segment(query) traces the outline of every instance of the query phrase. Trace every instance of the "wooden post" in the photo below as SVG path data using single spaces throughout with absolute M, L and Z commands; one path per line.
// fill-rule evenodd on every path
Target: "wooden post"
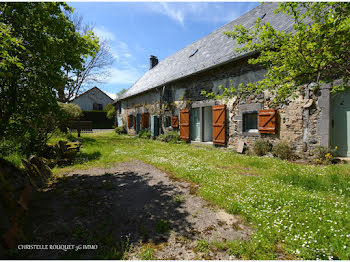
M 80 130 L 81 132 L 80 127 L 80 120 L 79 118 L 77 130 L 78 134 L 78 137 L 80 137 Z

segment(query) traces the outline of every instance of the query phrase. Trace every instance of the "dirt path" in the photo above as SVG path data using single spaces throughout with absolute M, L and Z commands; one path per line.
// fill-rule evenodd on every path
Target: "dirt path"
M 40 193 L 32 203 L 25 231 L 28 244 L 99 245 L 97 250 L 64 251 L 60 250 L 34 250 L 17 252 L 18 258 L 51 259 L 77 258 L 92 259 L 116 258 L 139 259 L 143 258 L 188 260 L 199 259 L 235 259 L 224 251 L 208 249 L 206 243 L 216 241 L 225 241 L 239 239 L 248 239 L 251 230 L 241 222 L 240 218 L 229 214 L 210 205 L 205 201 L 192 193 L 197 189 L 189 183 L 172 179 L 165 173 L 140 161 L 133 161 L 120 164 L 111 168 L 97 168 L 75 171 L 58 179 Z M 139 255 L 146 249 L 151 250 L 152 256 L 147 257 Z

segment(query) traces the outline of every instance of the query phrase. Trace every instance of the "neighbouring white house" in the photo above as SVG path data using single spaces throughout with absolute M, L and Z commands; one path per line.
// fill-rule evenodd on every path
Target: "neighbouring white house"
M 111 103 L 114 100 L 96 86 L 76 97 L 72 100 L 69 102 L 77 105 L 83 110 L 89 111 L 90 110 L 103 110 L 107 104 Z

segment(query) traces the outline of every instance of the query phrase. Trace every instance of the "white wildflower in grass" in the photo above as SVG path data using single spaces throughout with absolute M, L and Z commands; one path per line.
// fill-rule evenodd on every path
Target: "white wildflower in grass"
M 350 165 L 315 166 L 295 164 L 280 160 L 258 157 L 251 157 L 213 148 L 209 150 L 204 148 L 197 148 L 184 144 L 168 144 L 163 142 L 124 137 L 113 134 L 99 134 L 94 136 L 97 144 L 89 143 L 81 150 L 86 153 L 104 150 L 102 156 L 93 163 L 121 162 L 132 159 L 138 159 L 170 172 L 200 185 L 199 195 L 234 214 L 240 214 L 250 222 L 256 230 L 251 239 L 245 242 L 241 242 L 242 259 L 276 259 L 275 244 L 282 241 L 284 252 L 297 258 L 310 260 L 319 259 L 350 259 L 349 245 L 350 233 Z M 81 166 L 86 166 L 92 162 L 87 162 Z

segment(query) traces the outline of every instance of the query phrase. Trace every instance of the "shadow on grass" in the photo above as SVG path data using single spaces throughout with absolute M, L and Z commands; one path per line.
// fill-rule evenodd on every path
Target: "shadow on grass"
M 92 144 L 96 143 L 96 139 L 91 137 L 83 136 L 79 139 L 81 139 L 83 144 Z
M 83 162 L 95 160 L 100 159 L 102 155 L 100 151 L 93 151 L 95 152 L 87 153 L 83 152 L 79 152 L 79 155 L 78 153 L 75 159 L 75 162 Z
M 142 241 L 146 242 L 151 241 L 155 244 L 167 241 L 172 230 L 191 239 L 191 224 L 185 218 L 190 215 L 181 208 L 182 203 L 173 199 L 176 192 L 173 186 L 161 183 L 150 185 L 148 173 L 123 172 L 112 174 L 76 174 L 64 177 L 60 179 L 45 191 L 40 192 L 32 202 L 25 227 L 25 235 L 32 234 L 23 243 L 32 244 L 98 245 L 98 249 L 94 250 L 65 251 L 59 250 L 34 250 L 18 251 L 13 258 L 23 259 L 122 259 L 132 244 Z

